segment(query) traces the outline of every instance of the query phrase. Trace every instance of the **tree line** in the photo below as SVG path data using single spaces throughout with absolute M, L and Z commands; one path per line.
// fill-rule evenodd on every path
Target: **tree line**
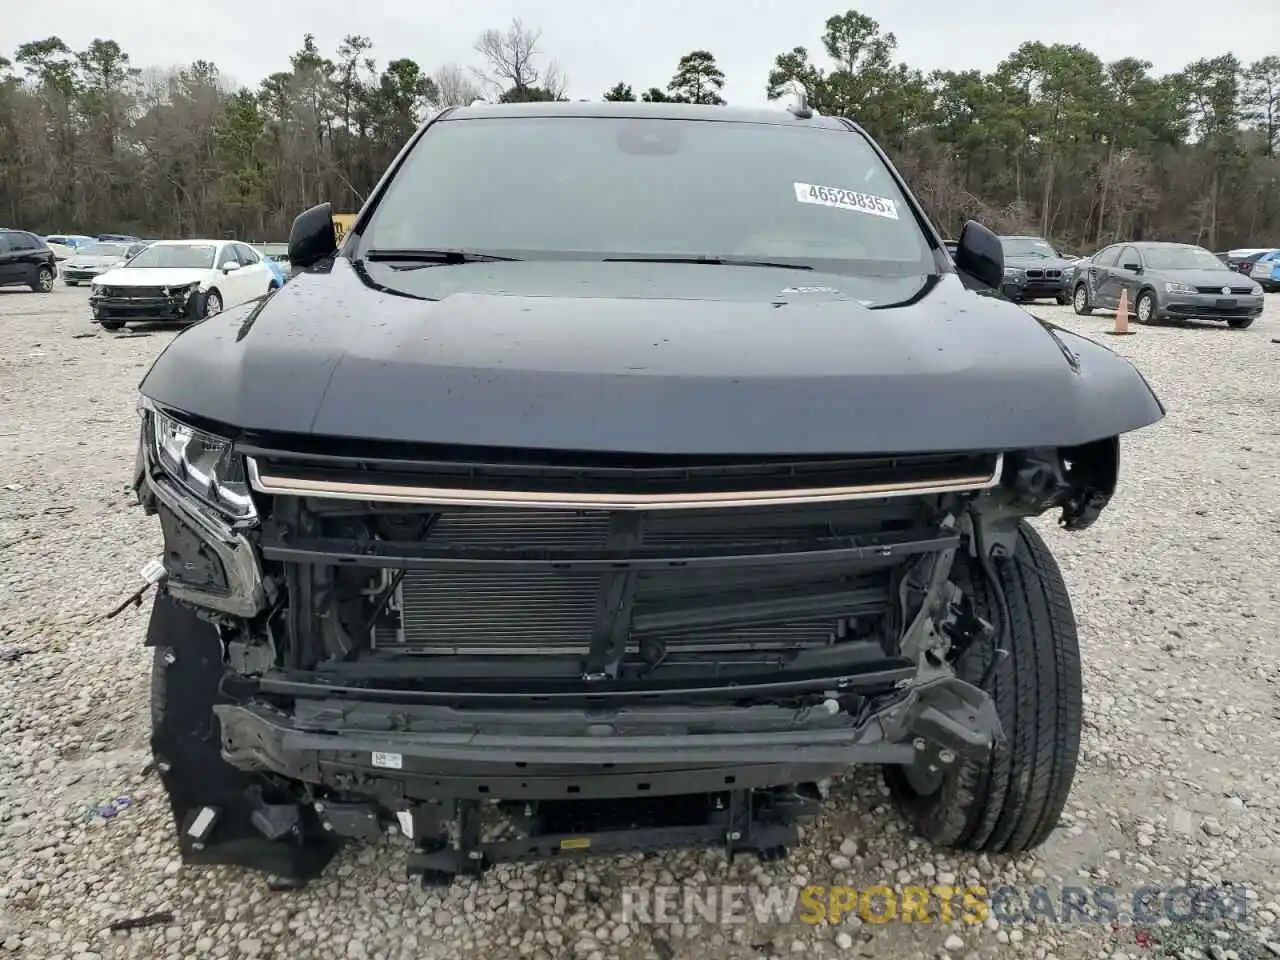
M 883 145 L 942 228 L 953 235 L 968 217 L 982 220 L 999 231 L 1037 233 L 1084 252 L 1121 238 L 1176 239 L 1218 248 L 1280 244 L 1280 55 L 1245 64 L 1232 54 L 1201 59 L 1172 74 L 1155 75 L 1150 62 L 1135 57 L 1106 62 L 1080 45 L 1026 41 L 990 71 L 921 71 L 896 59 L 897 38 L 869 17 L 853 10 L 826 20 L 815 56 L 804 46 L 777 55 L 763 91 L 772 100 L 803 94 L 816 111 L 857 120 Z M 250 88 L 233 84 L 208 60 L 174 71 L 139 68 L 113 40 L 96 40 L 78 52 L 56 37 L 24 43 L 0 61 L 0 222 L 43 232 L 127 231 L 146 236 L 232 235 L 245 239 L 280 239 L 298 210 L 326 198 L 340 210 L 357 210 L 387 164 L 429 112 L 480 98 L 509 102 L 565 99 L 568 83 L 562 68 L 542 50 L 541 33 L 518 20 L 475 39 L 475 64 L 426 67 L 406 57 L 379 64 L 369 38 L 352 34 L 330 55 L 307 33 L 285 68 Z M 698 49 L 680 58 L 667 84 L 634 88 L 624 80 L 600 95 L 604 100 L 722 104 L 725 78 L 711 51 Z

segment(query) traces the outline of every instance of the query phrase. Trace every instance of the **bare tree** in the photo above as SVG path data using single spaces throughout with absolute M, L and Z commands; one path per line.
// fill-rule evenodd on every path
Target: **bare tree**
M 562 71 L 553 61 L 542 68 L 539 64 L 542 54 L 540 47 L 541 30 L 529 27 L 516 17 L 504 31 L 494 28 L 483 31 L 475 42 L 474 49 L 485 60 L 484 68 L 472 68 L 476 77 L 494 94 L 516 94 L 519 100 L 526 91 L 544 90 L 553 95 L 553 99 L 561 97 L 567 85 Z
M 481 90 L 458 64 L 447 64 L 437 69 L 431 78 L 437 88 L 437 107 L 445 107 L 469 104 L 481 96 Z

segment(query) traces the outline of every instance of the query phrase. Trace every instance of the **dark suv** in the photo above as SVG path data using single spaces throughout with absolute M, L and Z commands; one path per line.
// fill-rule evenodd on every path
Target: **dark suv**
M 1011 853 L 1039 845 L 1055 826 L 1072 782 L 1080 739 L 1083 694 L 1075 620 L 1059 568 L 1029 518 L 1054 510 L 1068 531 L 1090 526 L 1117 486 L 1120 435 L 1160 420 L 1164 409 L 1131 364 L 1088 339 L 1041 322 L 997 294 L 1004 268 L 999 239 L 974 221 L 962 230 L 953 256 L 882 150 L 852 121 L 791 112 L 643 103 L 541 103 L 447 109 L 418 129 L 338 246 L 329 204 L 301 214 L 289 240 L 294 279 L 267 298 L 188 326 L 144 376 L 135 488 L 164 531 L 164 552 L 143 575 L 160 584 L 148 632 L 154 650 L 152 747 L 187 862 L 242 864 L 297 878 L 316 874 L 343 837 L 376 837 L 393 825 L 412 841 L 408 870 L 433 882 L 501 860 L 707 841 L 772 856 L 796 839 L 796 820 L 814 814 L 823 781 L 855 764 L 881 765 L 895 803 L 919 833 L 938 844 Z
M 1070 302 L 1066 278 L 1073 272 L 1073 261 L 1063 255 L 1044 239 L 1030 236 L 1005 236 L 1000 239 L 1004 254 L 1004 274 L 1002 290 L 1014 302 L 1024 302 L 1047 298 L 1051 298 L 1064 305 Z
M 0 228 L 0 286 L 26 286 L 37 292 L 51 292 L 58 271 L 56 257 L 40 237 L 25 231 Z

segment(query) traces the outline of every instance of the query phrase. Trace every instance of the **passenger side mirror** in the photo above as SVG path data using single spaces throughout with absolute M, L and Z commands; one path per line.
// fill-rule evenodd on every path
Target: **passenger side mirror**
M 288 254 L 289 260 L 296 267 L 309 267 L 334 254 L 337 249 L 336 234 L 332 217 L 332 205 L 326 202 L 315 206 L 302 213 L 295 219 L 290 233 Z
M 1142 273 L 1142 268 L 1141 264 L 1133 262 L 1128 262 L 1123 265 L 1123 269 L 1136 273 Z
M 972 277 L 987 288 L 998 289 L 1001 285 L 1004 273 L 1003 249 L 999 239 L 993 232 L 975 220 L 969 220 L 964 225 L 959 238 L 954 256 L 955 265 L 959 271 Z
M 235 261 L 231 261 L 222 265 L 221 269 L 224 274 L 228 274 L 240 268 L 240 264 Z

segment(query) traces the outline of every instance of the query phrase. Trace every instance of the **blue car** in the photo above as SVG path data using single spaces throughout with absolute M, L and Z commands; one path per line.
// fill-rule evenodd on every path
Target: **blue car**
M 271 257 L 264 257 L 264 262 L 271 271 L 273 275 L 273 289 L 278 289 L 282 287 L 286 280 L 286 275 L 280 263 Z
M 1272 293 L 1280 291 L 1280 249 L 1275 249 L 1259 256 L 1254 262 L 1250 272 L 1251 278 L 1259 284 L 1266 291 Z

